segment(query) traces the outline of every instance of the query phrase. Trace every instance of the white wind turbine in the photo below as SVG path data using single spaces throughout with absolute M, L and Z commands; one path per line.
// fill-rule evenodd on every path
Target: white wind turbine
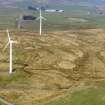
M 13 58 L 12 53 L 13 53 L 12 49 L 14 48 L 12 48 L 14 43 L 17 43 L 17 41 L 13 41 L 10 36 L 9 30 L 8 29 L 6 30 L 8 37 L 8 42 L 4 48 L 4 50 L 9 46 L 10 51 L 9 62 L 9 74 L 12 74 L 13 70 L 13 61 L 12 63 Z
M 42 12 L 40 8 L 40 16 L 36 19 L 39 20 L 40 20 L 40 35 L 42 35 L 42 20 L 46 20 L 47 19 L 42 16 Z
M 19 30 L 20 29 L 21 29 L 22 18 L 22 14 L 21 16 L 20 14 L 19 19 L 17 19 L 18 23 L 17 25 Z

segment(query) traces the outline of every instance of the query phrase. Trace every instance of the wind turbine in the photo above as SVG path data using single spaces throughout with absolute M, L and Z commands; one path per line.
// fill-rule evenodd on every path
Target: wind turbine
M 10 36 L 9 30 L 8 29 L 6 30 L 8 37 L 8 42 L 4 48 L 4 50 L 9 46 L 10 51 L 9 62 L 9 74 L 12 74 L 13 70 L 13 64 L 12 59 L 13 61 L 13 54 L 12 56 L 13 50 L 12 51 L 13 47 L 13 44 L 16 43 L 17 43 L 17 41 L 13 41 Z
M 42 10 L 40 8 L 40 16 L 36 19 L 39 20 L 40 20 L 40 33 L 39 31 L 40 35 L 42 35 L 42 20 L 46 20 L 47 19 L 42 16 Z
M 21 29 L 22 17 L 22 15 L 19 16 L 18 25 L 17 24 L 19 30 L 20 29 Z

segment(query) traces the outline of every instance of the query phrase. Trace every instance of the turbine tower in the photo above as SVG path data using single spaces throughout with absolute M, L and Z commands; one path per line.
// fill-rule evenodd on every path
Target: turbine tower
M 4 50 L 9 46 L 10 51 L 9 49 L 10 54 L 9 52 L 10 56 L 9 57 L 9 74 L 12 74 L 13 70 L 13 60 L 12 62 L 13 58 L 13 49 L 12 51 L 13 47 L 13 44 L 16 43 L 17 43 L 17 41 L 13 41 L 10 36 L 9 30 L 8 29 L 6 30 L 8 37 L 8 42 L 4 48 Z
M 42 16 L 42 10 L 40 8 L 40 16 L 36 19 L 39 20 L 40 20 L 40 33 L 39 31 L 40 35 L 42 35 L 42 20 L 46 20 L 47 19 Z

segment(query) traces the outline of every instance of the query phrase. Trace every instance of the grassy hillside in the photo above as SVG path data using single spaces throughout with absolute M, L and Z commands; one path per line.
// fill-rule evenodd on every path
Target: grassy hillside
M 93 88 L 89 89 L 79 90 L 75 92 L 74 91 L 71 95 L 71 93 L 66 96 L 66 97 L 58 99 L 59 100 L 52 101 L 44 105 L 104 105 L 105 103 L 105 99 L 104 101 L 105 96 L 104 93 L 105 95 L 105 90 L 102 88 L 100 88 L 96 89 Z
M 0 71 L 0 97 L 16 105 L 104 105 L 105 97 L 104 93 L 105 81 L 105 27 L 105 16 L 98 16 L 93 13 L 95 9 L 81 6 L 73 6 L 55 5 L 54 8 L 63 9 L 66 11 L 62 14 L 53 13 L 43 13 L 43 15 L 48 20 L 43 22 L 43 34 L 41 37 L 38 32 L 39 30 L 39 21 L 26 22 L 22 29 L 18 30 L 16 24 L 21 14 L 31 14 L 35 16 L 39 16 L 38 12 L 29 11 L 26 7 L 22 8 L 22 4 L 20 9 L 16 8 L 1 8 L 0 11 Z M 18 43 L 13 45 L 13 74 L 11 75 L 8 74 L 9 68 L 9 47 L 4 51 L 3 49 L 8 41 L 5 29 L 9 28 L 12 39 L 18 41 Z M 53 9 L 53 4 L 49 6 Z M 87 13 L 90 11 L 90 14 Z
M 26 105 L 27 102 L 30 105 L 34 105 L 43 104 L 48 105 L 46 103 L 53 105 L 53 104 L 60 105 L 58 104 L 64 105 L 71 103 L 73 103 L 70 105 L 75 105 L 76 103 L 75 99 L 76 100 L 80 95 L 80 105 L 84 102 L 88 104 L 85 105 L 89 105 L 95 104 L 95 99 L 97 99 L 99 97 L 94 98 L 95 95 L 100 95 L 103 92 L 95 90 L 94 89 L 96 87 L 100 89 L 98 86 L 103 86 L 104 81 L 105 77 L 104 72 L 105 74 L 105 65 L 104 67 L 105 59 L 105 47 L 104 49 L 105 31 L 102 29 L 87 29 L 85 30 L 81 30 L 61 31 L 52 32 L 48 33 L 42 35 L 44 36 L 40 36 L 38 35 L 40 34 L 27 31 L 23 31 L 11 30 L 11 35 L 13 39 L 18 41 L 18 44 L 14 44 L 13 47 L 13 74 L 11 75 L 8 74 L 9 64 L 9 56 L 8 47 L 5 52 L 4 50 L 3 52 L 3 48 L 7 42 L 7 36 L 5 32 L 3 31 L 0 32 L 0 51 L 1 49 L 0 56 L 0 96 L 8 101 L 17 105 Z M 85 94 L 87 95 L 85 96 L 91 95 L 93 95 L 88 98 L 84 97 L 84 94 L 85 90 L 79 92 L 81 93 L 72 93 L 74 94 L 70 99 L 71 94 L 66 98 L 63 98 L 62 101 L 59 101 L 58 98 L 63 97 L 68 94 L 71 91 L 75 92 L 77 90 L 90 88 L 92 86 L 93 90 L 87 90 L 90 92 Z M 96 102 L 103 103 L 103 102 L 100 97 Z M 91 100 L 89 99 L 94 99 L 93 104 L 92 102 L 88 102 Z M 52 100 L 56 100 L 57 99 L 57 101 L 52 102 Z M 71 101 L 68 100 L 71 99 Z

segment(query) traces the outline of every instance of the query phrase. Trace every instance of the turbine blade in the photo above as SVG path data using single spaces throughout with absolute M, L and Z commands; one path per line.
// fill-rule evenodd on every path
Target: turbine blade
M 40 17 L 42 14 L 42 10 L 40 8 Z
M 37 18 L 35 19 L 38 20 L 41 18 L 39 17 Z
M 10 38 L 9 30 L 7 29 L 6 31 L 8 36 L 9 41 L 9 43 L 11 39 Z
M 10 43 L 9 41 L 5 46 L 3 50 L 4 52 Z
M 40 17 L 44 20 L 48 20 L 44 17 Z

